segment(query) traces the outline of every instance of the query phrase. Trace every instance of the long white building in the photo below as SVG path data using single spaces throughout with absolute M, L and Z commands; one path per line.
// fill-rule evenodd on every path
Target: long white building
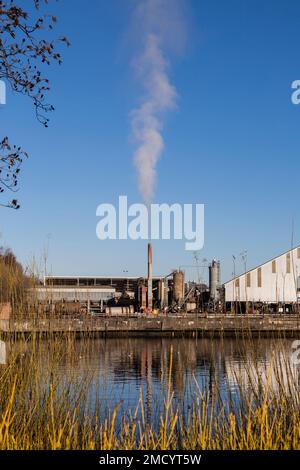
M 238 276 L 224 284 L 225 290 L 225 302 L 243 302 L 276 304 L 280 303 L 285 304 L 294 304 L 300 301 L 300 246 L 298 246 L 254 268 Z

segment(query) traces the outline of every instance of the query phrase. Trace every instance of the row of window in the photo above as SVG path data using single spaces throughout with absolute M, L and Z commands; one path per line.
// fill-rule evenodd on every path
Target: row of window
M 290 252 L 286 254 L 286 273 L 291 273 L 291 254 Z M 260 266 L 257 270 L 257 287 L 262 287 L 262 270 Z M 251 273 L 247 273 L 246 276 L 246 287 L 251 287 Z M 276 275 L 277 269 L 276 260 L 272 260 L 272 273 Z M 235 287 L 240 287 L 240 280 L 238 277 L 235 281 Z M 297 248 L 297 258 L 300 259 L 300 248 Z

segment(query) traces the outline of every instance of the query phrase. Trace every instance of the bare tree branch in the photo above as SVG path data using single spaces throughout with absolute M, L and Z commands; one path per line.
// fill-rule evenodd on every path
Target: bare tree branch
M 46 116 L 48 112 L 53 111 L 54 107 L 46 101 L 46 95 L 50 88 L 48 79 L 42 73 L 43 64 L 48 65 L 53 63 L 62 64 L 61 55 L 57 49 L 59 43 L 70 44 L 65 36 L 52 41 L 48 39 L 57 20 L 55 16 L 41 12 L 41 7 L 48 3 L 48 0 L 32 0 L 33 9 L 36 13 L 35 17 L 18 4 L 22 3 L 30 6 L 30 0 L 8 0 L 0 1 L 0 78 L 6 81 L 14 92 L 27 96 L 33 101 L 37 120 L 47 128 L 49 120 Z M 19 146 L 10 146 L 7 136 L 0 142 L 0 194 L 7 190 L 16 191 L 18 187 L 18 179 L 22 162 L 28 155 Z M 20 207 L 15 199 L 6 204 L 1 204 L 10 207 L 16 208 Z

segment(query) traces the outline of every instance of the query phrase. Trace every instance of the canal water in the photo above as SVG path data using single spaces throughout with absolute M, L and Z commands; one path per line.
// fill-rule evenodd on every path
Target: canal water
M 293 380 L 298 381 L 299 371 L 292 359 L 293 347 L 293 339 L 253 339 L 245 340 L 232 339 L 156 338 L 105 338 L 77 340 L 66 340 L 58 347 L 53 345 L 53 341 L 43 340 L 37 345 L 31 341 L 0 342 L 0 369 L 8 367 L 12 360 L 17 360 L 21 368 L 34 349 L 41 380 L 47 382 L 55 370 L 65 382 L 75 383 L 86 378 L 88 385 L 85 399 L 90 409 L 97 405 L 103 414 L 110 413 L 118 405 L 123 411 L 133 413 L 140 399 L 149 420 L 157 418 L 162 410 L 168 391 L 172 394 L 173 402 L 183 406 L 184 413 L 189 408 L 195 395 L 212 395 L 216 392 L 224 404 L 229 400 L 238 402 L 241 384 L 246 388 L 255 384 L 260 387 L 267 383 L 272 387 L 277 388 L 277 376 L 273 369 L 280 369 L 281 383 L 285 381 L 288 375 L 292 374 Z

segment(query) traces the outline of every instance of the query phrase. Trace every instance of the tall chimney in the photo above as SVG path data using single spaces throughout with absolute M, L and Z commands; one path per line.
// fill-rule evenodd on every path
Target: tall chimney
M 148 244 L 148 276 L 147 283 L 148 291 L 147 289 L 148 305 L 148 309 L 152 311 L 153 303 L 152 283 L 152 246 L 150 242 Z

